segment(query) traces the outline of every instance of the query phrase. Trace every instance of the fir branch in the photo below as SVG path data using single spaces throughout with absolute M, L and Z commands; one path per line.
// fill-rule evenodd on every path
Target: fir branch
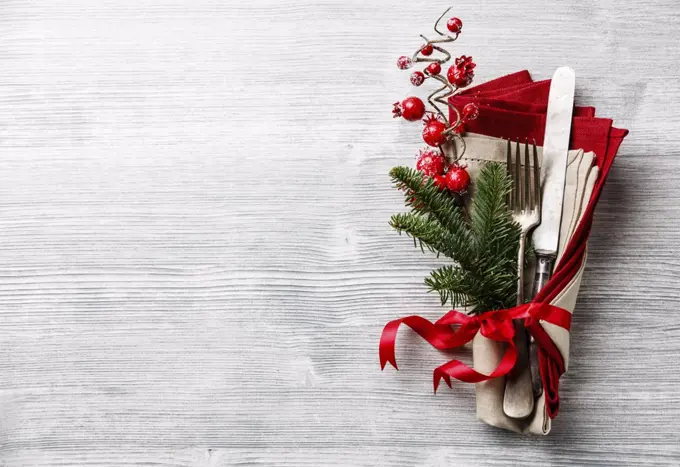
M 447 236 L 447 249 L 439 251 L 465 267 L 469 267 L 474 257 L 474 251 L 471 247 L 472 239 L 467 225 L 460 208 L 449 194 L 442 191 L 435 185 L 432 179 L 426 179 L 421 172 L 410 168 L 401 166 L 393 168 L 390 173 L 393 182 L 397 188 L 404 191 L 406 205 L 411 208 L 412 212 L 422 215 L 426 215 L 430 218 L 435 220 L 452 235 Z
M 507 298 L 516 293 L 516 276 L 497 270 L 488 270 L 485 276 L 479 277 L 472 271 L 463 269 L 450 265 L 446 265 L 432 272 L 430 276 L 424 280 L 430 290 L 439 293 L 442 305 L 450 302 L 452 307 L 461 306 L 468 308 L 470 312 L 483 311 L 508 307 L 513 305 L 507 305 Z
M 452 197 L 435 186 L 432 179 L 423 175 L 420 171 L 406 167 L 401 166 L 391 169 L 390 174 L 393 182 L 398 189 L 403 190 L 407 206 L 411 207 L 413 211 L 423 214 L 432 214 L 442 225 L 453 233 L 458 233 L 465 225 L 459 209 Z
M 465 271 L 457 267 L 446 265 L 436 270 L 432 271 L 430 277 L 425 279 L 425 283 L 431 291 L 437 292 L 440 295 L 441 303 L 443 305 L 450 301 L 452 307 L 460 306 L 469 307 L 476 303 L 476 298 L 473 291 L 470 286 L 470 282 Z
M 452 250 L 451 245 L 456 243 L 456 238 L 435 219 L 426 216 L 411 212 L 412 213 L 401 213 L 393 215 L 390 220 L 390 226 L 396 230 L 401 234 L 402 232 L 415 239 L 431 251 L 443 254 L 453 259 L 455 254 Z
M 511 214 L 507 206 L 506 198 L 512 187 L 512 182 L 507 175 L 504 167 L 499 164 L 487 164 L 480 172 L 476 184 L 476 189 L 470 216 L 470 225 L 475 241 L 478 257 L 488 257 L 492 259 L 500 257 L 505 257 L 517 248 L 516 244 L 519 239 L 519 226 L 512 221 Z M 516 234 L 517 240 L 513 239 Z
M 475 183 L 475 194 L 470 207 L 471 215 L 469 221 L 463 216 L 461 207 L 457 206 L 449 194 L 438 189 L 431 180 L 425 180 L 421 172 L 405 167 L 396 167 L 389 173 L 398 189 L 404 190 L 407 205 L 413 212 L 392 216 L 390 223 L 399 233 L 404 232 L 429 250 L 446 255 L 459 264 L 444 266 L 432 272 L 425 282 L 431 291 L 438 293 L 443 304 L 451 302 L 453 306 L 464 306 L 480 312 L 514 306 L 516 299 L 517 266 L 516 262 L 520 231 L 519 225 L 514 222 L 506 203 L 506 197 L 511 187 L 511 181 L 502 165 L 490 162 L 481 171 Z
M 480 291 L 480 295 L 486 299 L 479 301 L 479 305 L 489 309 L 514 306 L 516 298 L 517 259 L 520 231 L 520 226 L 513 221 L 511 213 L 506 203 L 507 195 L 511 190 L 512 182 L 502 164 L 488 163 L 480 172 L 477 178 L 475 197 L 472 204 L 470 222 L 470 227 L 473 232 L 478 261 L 476 268 L 484 278 L 484 291 Z

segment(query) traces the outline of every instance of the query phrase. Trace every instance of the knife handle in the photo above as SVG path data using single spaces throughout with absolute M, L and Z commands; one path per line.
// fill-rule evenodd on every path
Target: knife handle
M 555 255 L 549 254 L 543 254 L 536 252 L 536 270 L 532 293 L 532 298 L 534 298 L 550 279 L 552 274 L 555 259 Z M 538 359 L 538 351 L 537 344 L 531 336 L 529 348 L 529 358 L 533 391 L 536 398 L 540 396 L 543 391 Z
M 544 287 L 551 277 L 555 259 L 555 255 L 549 254 L 543 254 L 536 252 L 536 269 L 532 297 L 536 296 L 540 290 Z

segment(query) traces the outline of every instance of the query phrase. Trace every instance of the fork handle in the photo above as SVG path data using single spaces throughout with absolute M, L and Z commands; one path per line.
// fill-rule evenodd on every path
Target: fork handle
M 503 408 L 504 413 L 509 417 L 517 419 L 523 419 L 529 416 L 534 408 L 534 401 L 532 381 L 529 365 L 529 350 L 526 330 L 521 322 L 514 321 L 515 335 L 514 340 L 517 353 L 517 359 L 514 369 L 507 377 L 504 391 Z M 518 264 L 517 305 L 524 304 L 524 263 L 526 236 L 527 232 L 523 228 L 519 241 Z
M 523 230 L 521 233 L 519 241 L 518 264 L 517 268 L 518 272 L 517 291 L 517 297 L 516 301 L 517 305 L 521 305 L 525 303 L 524 294 L 524 267 L 525 255 L 526 239 L 527 233 Z

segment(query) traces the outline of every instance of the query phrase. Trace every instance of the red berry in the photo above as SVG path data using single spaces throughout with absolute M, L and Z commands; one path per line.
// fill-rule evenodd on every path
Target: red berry
M 462 116 L 463 120 L 472 120 L 476 119 L 479 115 L 479 108 L 477 104 L 472 102 L 465 105 L 463 109 Z
M 419 71 L 415 71 L 410 77 L 410 81 L 414 86 L 418 86 L 422 85 L 425 79 L 425 75 L 421 72 Z
M 441 66 L 439 62 L 433 62 L 426 67 L 426 70 L 429 74 L 434 75 L 438 75 L 441 71 Z
M 447 22 L 447 29 L 453 33 L 456 34 L 460 32 L 462 28 L 463 24 L 461 20 L 460 19 L 456 17 L 451 17 Z
M 456 165 L 452 165 L 449 169 L 446 175 L 446 185 L 449 190 L 453 192 L 460 193 L 466 191 L 469 185 L 470 181 L 470 177 L 468 173 L 463 166 Z
M 435 185 L 436 186 L 441 190 L 443 190 L 447 189 L 446 178 L 444 175 L 436 175 L 432 177 Z
M 412 121 L 420 120 L 425 115 L 425 106 L 421 99 L 417 97 L 408 97 L 400 103 L 394 103 L 393 114 L 395 118 L 401 116 L 407 120 Z
M 434 147 L 438 147 L 445 143 L 447 139 L 447 135 L 444 133 L 447 128 L 446 124 L 433 117 L 428 119 L 425 123 L 425 126 L 422 133 L 423 140 L 429 145 Z
M 451 67 L 448 72 L 447 77 L 450 83 L 456 87 L 461 88 L 468 86 L 472 81 L 472 76 L 466 75 Z
M 410 68 L 412 65 L 412 59 L 406 56 L 402 56 L 398 58 L 397 63 L 398 68 L 403 70 L 406 69 Z
M 455 63 L 449 69 L 447 73 L 447 77 L 450 83 L 455 86 L 460 88 L 468 86 L 472 82 L 474 75 L 474 69 L 477 65 L 472 61 L 472 57 L 468 57 L 464 55 L 455 59 Z
M 428 56 L 432 54 L 433 52 L 433 48 L 432 44 L 427 44 L 421 48 L 420 53 L 425 56 Z
M 416 163 L 416 169 L 428 176 L 442 175 L 444 173 L 446 162 L 445 158 L 438 152 L 430 150 L 421 151 L 421 152 Z

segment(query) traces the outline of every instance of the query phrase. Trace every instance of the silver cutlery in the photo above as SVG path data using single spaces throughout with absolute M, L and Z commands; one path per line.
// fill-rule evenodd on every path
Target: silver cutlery
M 561 67 L 556 70 L 551 82 L 547 111 L 541 172 L 543 180 L 543 191 L 541 209 L 541 225 L 533 232 L 532 241 L 536 256 L 536 270 L 532 298 L 541 290 L 551 277 L 559 243 L 568 157 L 568 152 L 575 92 L 575 73 L 570 67 Z M 538 351 L 536 343 L 532 339 L 530 345 L 530 363 L 534 396 L 539 397 L 543 391 L 538 364 Z
M 524 303 L 524 280 L 525 246 L 529 234 L 541 222 L 541 214 L 540 210 L 541 202 L 540 178 L 537 149 L 534 141 L 532 145 L 533 161 L 531 160 L 528 139 L 524 145 L 524 164 L 522 160 L 519 140 L 517 140 L 515 154 L 513 159 L 511 141 L 508 139 L 506 154 L 508 172 L 513 181 L 512 190 L 509 196 L 508 205 L 513 212 L 513 219 L 521 226 L 521 233 L 519 242 L 518 265 L 517 305 Z M 505 414 L 513 418 L 526 418 L 532 413 L 534 405 L 534 399 L 529 361 L 527 332 L 522 323 L 515 322 L 515 343 L 518 353 L 518 359 L 515 367 L 506 380 L 503 407 Z

